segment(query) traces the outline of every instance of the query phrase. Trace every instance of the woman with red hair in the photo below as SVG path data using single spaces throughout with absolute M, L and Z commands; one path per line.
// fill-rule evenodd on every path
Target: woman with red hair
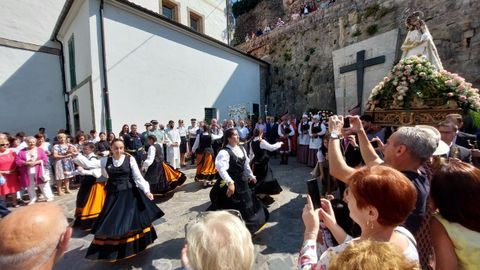
M 351 218 L 361 227 L 361 236 L 355 239 L 348 235 L 336 222 L 332 207 L 328 200 L 321 199 L 322 208 L 315 209 L 309 196 L 308 202 L 303 211 L 302 217 L 305 225 L 304 243 L 299 258 L 299 265 L 301 269 L 327 269 L 331 258 L 346 249 L 351 243 L 365 240 L 369 240 L 393 243 L 410 261 L 418 261 L 418 253 L 413 235 L 406 229 L 400 226 L 414 208 L 416 200 L 416 191 L 413 185 L 401 172 L 386 166 L 375 166 L 361 168 L 355 171 L 349 179 L 350 187 L 346 190 L 344 200 L 347 202 Z M 339 245 L 334 247 L 330 247 L 324 251 L 317 261 L 317 237 L 323 235 L 320 220 L 332 233 Z

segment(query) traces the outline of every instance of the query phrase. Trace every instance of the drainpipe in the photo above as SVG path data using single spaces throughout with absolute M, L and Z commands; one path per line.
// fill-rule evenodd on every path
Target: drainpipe
M 106 59 L 105 43 L 104 22 L 104 0 L 100 0 L 100 10 L 99 8 L 100 15 L 100 19 L 101 41 L 102 62 L 103 80 L 103 89 L 102 89 L 104 105 L 106 122 L 106 128 L 107 132 L 112 132 L 112 122 L 110 109 L 109 94 L 107 74 Z
M 55 41 L 59 43 L 60 45 L 60 58 L 59 56 L 62 81 L 63 92 L 64 96 L 66 120 L 66 129 L 68 134 L 70 131 L 70 116 L 68 104 L 69 98 L 69 94 L 67 93 L 66 84 L 65 68 L 64 53 L 64 47 L 62 42 L 58 39 L 57 35 L 55 35 Z

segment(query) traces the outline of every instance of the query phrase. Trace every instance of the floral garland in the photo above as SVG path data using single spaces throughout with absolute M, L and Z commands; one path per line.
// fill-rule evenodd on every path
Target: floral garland
M 443 70 L 438 72 L 431 63 L 423 56 L 414 56 L 400 60 L 385 79 L 374 87 L 367 103 L 367 109 L 372 111 L 377 108 L 390 109 L 428 108 L 433 106 L 424 103 L 434 100 L 441 102 L 432 107 L 458 108 L 459 107 L 466 111 L 470 110 L 476 113 L 480 112 L 480 98 L 479 91 L 457 74 Z

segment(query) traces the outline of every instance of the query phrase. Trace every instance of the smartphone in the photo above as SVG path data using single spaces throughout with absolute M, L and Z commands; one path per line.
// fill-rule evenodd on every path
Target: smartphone
M 344 123 L 343 128 L 350 128 L 350 121 L 349 117 L 344 117 Z
M 317 178 L 315 178 L 307 181 L 307 185 L 308 191 L 309 196 L 310 196 L 314 206 L 314 209 L 317 209 L 321 207 L 321 198 L 319 189 L 318 185 L 318 181 Z

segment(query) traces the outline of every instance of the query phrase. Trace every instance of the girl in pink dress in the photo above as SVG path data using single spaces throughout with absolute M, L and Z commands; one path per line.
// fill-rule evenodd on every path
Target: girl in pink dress
M 16 156 L 15 152 L 9 148 L 9 144 L 6 135 L 0 133 L 0 176 L 5 178 L 5 184 L 0 185 L 0 197 L 4 197 L 10 194 L 14 194 L 21 189 L 16 168 L 15 160 Z M 18 207 L 17 203 L 17 199 L 15 195 L 12 198 L 14 207 Z

